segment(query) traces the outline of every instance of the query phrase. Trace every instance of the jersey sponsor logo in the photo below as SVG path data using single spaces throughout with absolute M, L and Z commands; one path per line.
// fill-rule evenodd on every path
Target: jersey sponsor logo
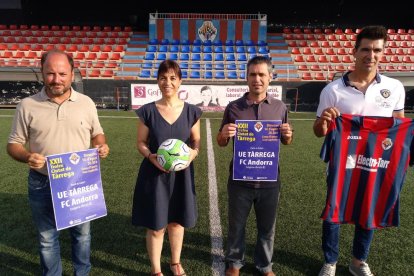
M 366 156 L 359 154 L 360 155 L 351 154 L 353 155 L 348 155 L 347 158 L 345 168 L 348 169 L 352 169 L 357 168 L 368 171 L 376 172 L 378 168 L 382 168 L 387 169 L 390 162 L 391 161 L 380 158 L 364 157 Z
M 361 136 L 351 135 L 350 134 L 347 138 L 347 140 L 360 140 L 363 138 Z
M 388 98 L 391 94 L 390 90 L 386 89 L 382 89 L 381 91 L 380 89 L 380 93 L 384 98 Z
M 358 168 L 364 170 L 375 172 L 378 170 L 376 169 L 382 168 L 387 169 L 388 166 L 390 162 L 391 161 L 380 158 L 365 157 L 364 155 L 358 155 L 356 159 L 356 168 Z
M 348 155 L 347 158 L 346 165 L 346 169 L 352 169 L 356 167 L 356 163 L 355 158 L 356 160 L 355 156 L 357 155 L 354 154 L 352 155 Z

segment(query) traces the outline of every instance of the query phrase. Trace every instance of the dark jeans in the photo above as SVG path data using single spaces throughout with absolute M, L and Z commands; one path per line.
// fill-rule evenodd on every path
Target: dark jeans
M 28 177 L 29 187 L 29 201 L 32 213 L 33 220 L 37 228 L 39 241 L 39 250 L 41 263 L 42 275 L 62 275 L 62 266 L 60 254 L 59 233 L 56 228 L 49 182 L 48 177 L 41 174 L 35 171 L 31 170 Z M 90 223 L 86 222 L 69 228 L 72 244 L 72 260 L 74 268 L 74 275 L 79 276 L 88 275 L 91 268 L 90 259 L 90 245 L 91 241 L 90 230 Z
M 239 269 L 243 266 L 245 262 L 244 258 L 245 248 L 245 233 L 246 221 L 253 205 L 256 217 L 257 234 L 257 238 L 254 255 L 254 262 L 257 269 L 262 273 L 272 271 L 272 261 L 276 218 L 276 214 L 279 198 L 280 186 L 268 189 L 254 189 L 232 184 L 228 184 L 228 237 L 227 244 L 226 261 L 229 266 Z
M 331 264 L 336 263 L 338 258 L 339 252 L 339 242 L 340 224 L 331 223 L 323 220 L 322 243 L 322 247 L 324 254 L 325 262 Z M 355 230 L 353 244 L 353 255 L 357 260 L 365 261 L 368 257 L 370 245 L 374 234 L 374 230 L 368 230 L 364 229 L 358 225 L 355 225 Z

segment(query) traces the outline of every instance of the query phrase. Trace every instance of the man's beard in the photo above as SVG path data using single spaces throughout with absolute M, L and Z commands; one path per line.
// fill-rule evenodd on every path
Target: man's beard
M 48 92 L 53 95 L 58 96 L 65 94 L 69 89 L 70 88 L 65 87 L 64 86 L 62 90 L 58 89 L 56 89 L 55 90 L 54 85 L 49 85 L 51 86 L 47 86 L 47 92 Z

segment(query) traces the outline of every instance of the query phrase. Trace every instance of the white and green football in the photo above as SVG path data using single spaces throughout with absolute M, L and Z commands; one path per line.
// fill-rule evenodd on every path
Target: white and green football
M 170 171 L 179 171 L 184 169 L 188 167 L 190 160 L 190 148 L 182 141 L 178 139 L 167 139 L 160 145 L 157 151 L 157 161 L 165 170 Z

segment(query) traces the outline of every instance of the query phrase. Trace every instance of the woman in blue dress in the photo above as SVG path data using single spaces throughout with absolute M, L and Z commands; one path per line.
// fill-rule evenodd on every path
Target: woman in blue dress
M 190 158 L 191 162 L 198 154 L 200 145 L 200 119 L 202 112 L 200 108 L 182 101 L 177 94 L 182 81 L 180 66 L 174 61 L 166 60 L 159 65 L 157 81 L 162 94 L 161 99 L 144 105 L 136 111 L 139 118 L 137 129 L 137 149 L 145 158 L 141 164 L 139 171 L 134 194 L 132 214 L 132 224 L 147 228 L 146 241 L 147 250 L 151 264 L 151 275 L 162 275 L 160 262 L 165 230 L 168 232 L 171 250 L 171 256 L 170 269 L 174 275 L 186 275 L 180 262 L 180 258 L 184 234 L 184 228 L 194 227 L 197 219 L 197 212 L 194 179 L 194 171 L 192 162 L 186 169 L 175 172 L 167 172 L 157 162 L 157 150 L 160 144 L 167 139 L 172 138 L 183 140 L 190 148 Z

